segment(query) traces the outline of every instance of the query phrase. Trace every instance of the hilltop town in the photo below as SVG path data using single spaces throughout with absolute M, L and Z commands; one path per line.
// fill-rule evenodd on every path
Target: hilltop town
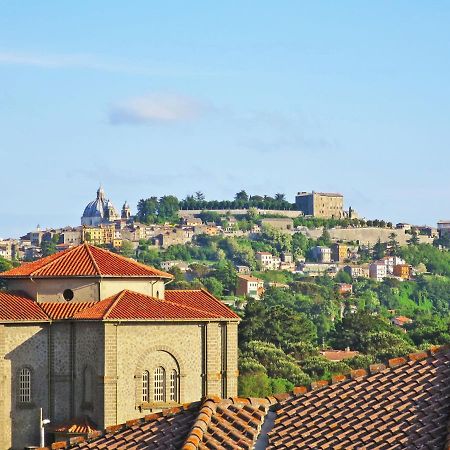
M 282 193 L 275 196 L 250 196 L 243 190 L 231 201 L 206 201 L 200 192 L 181 201 L 172 196 L 139 200 L 135 214 L 126 201 L 119 212 L 100 186 L 94 199 L 85 206 L 79 226 L 34 230 L 19 239 L 4 239 L 0 246 L 0 320 L 18 343 L 23 337 L 20 324 L 43 323 L 40 333 L 47 333 L 28 365 L 21 363 L 27 356 L 11 346 L 19 377 L 11 376 L 11 396 L 16 388 L 19 398 L 14 424 L 10 423 L 8 404 L 0 404 L 0 420 L 16 445 L 28 442 L 15 428 L 28 429 L 31 437 L 37 434 L 23 408 L 31 408 L 33 371 L 47 358 L 50 369 L 48 392 L 40 390 L 36 395 L 49 397 L 47 413 L 57 418 L 57 426 L 47 428 L 47 439 L 73 442 L 74 437 L 94 439 L 99 429 L 150 412 L 170 410 L 178 417 L 177 404 L 189 402 L 199 415 L 203 404 L 194 403 L 201 397 L 213 408 L 229 408 L 218 397 L 278 398 L 276 409 L 305 390 L 300 386 L 325 387 L 328 383 L 373 374 L 388 361 L 402 360 L 407 355 L 434 363 L 428 353 L 419 352 L 450 341 L 450 222 L 441 221 L 436 228 L 360 217 L 353 208 L 344 209 L 344 195 L 335 193 L 299 192 L 291 205 Z M 123 360 L 137 366 L 132 387 L 124 385 L 131 374 L 121 372 L 107 398 L 108 382 L 92 382 L 95 371 L 111 374 Z M 95 351 L 109 359 L 96 368 L 85 357 L 87 339 L 97 339 Z M 274 411 L 269 400 L 258 400 L 263 416 Z M 140 332 L 158 342 L 148 350 L 146 345 L 141 346 Z M 113 344 L 114 327 L 123 321 L 120 344 Z M 59 408 L 58 396 L 71 399 L 68 412 Z M 147 362 L 135 361 L 131 348 L 139 348 Z M 124 355 L 112 357 L 107 348 L 121 349 Z M 175 337 L 182 328 L 189 338 L 186 342 Z M 169 320 L 171 329 L 158 328 L 160 320 Z M 102 403 L 101 409 L 93 404 L 94 391 Z M 65 337 L 56 345 L 51 331 Z M 109 436 L 108 440 L 128 429 L 126 425 Z M 74 392 L 84 392 L 78 406 Z M 185 357 L 188 344 L 194 360 Z M 124 400 L 133 391 L 134 403 Z M 37 339 L 33 331 L 24 342 Z M 136 426 L 148 426 L 145 417 Z M 150 321 L 138 332 L 143 321 Z M 237 401 L 236 408 L 246 408 Z M 95 324 L 104 323 L 104 330 Z

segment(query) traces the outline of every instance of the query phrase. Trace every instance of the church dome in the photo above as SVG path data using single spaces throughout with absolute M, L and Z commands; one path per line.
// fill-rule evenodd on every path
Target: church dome
M 96 199 L 90 202 L 85 208 L 81 219 L 82 225 L 93 225 L 95 226 L 103 222 L 113 221 L 120 217 L 116 209 L 110 200 L 106 199 L 105 192 L 101 186 L 97 191 L 97 195 Z

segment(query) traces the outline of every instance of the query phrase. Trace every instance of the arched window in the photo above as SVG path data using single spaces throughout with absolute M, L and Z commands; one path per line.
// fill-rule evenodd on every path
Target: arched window
M 149 373 L 148 371 L 144 371 L 142 374 L 142 401 L 144 402 L 148 402 L 149 400 Z
M 157 367 L 154 372 L 154 401 L 157 402 L 164 402 L 165 400 L 165 369 L 162 367 Z
M 170 401 L 174 401 L 177 402 L 178 400 L 178 375 L 176 370 L 172 370 L 170 373 Z
M 23 403 L 27 403 L 31 402 L 31 370 L 27 368 L 21 368 L 19 376 L 19 401 Z

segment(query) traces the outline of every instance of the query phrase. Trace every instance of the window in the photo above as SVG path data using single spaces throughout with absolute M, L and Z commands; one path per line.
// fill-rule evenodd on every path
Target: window
M 22 403 L 27 403 L 31 402 L 31 372 L 29 368 L 24 368 L 20 370 L 19 379 L 19 401 Z
M 92 368 L 90 366 L 86 366 L 83 373 L 83 403 L 85 407 L 89 407 L 92 405 L 93 399 L 93 382 L 94 380 Z
M 178 375 L 176 370 L 172 370 L 170 374 L 170 401 L 173 401 L 177 402 L 178 400 L 177 389 L 178 391 L 178 381 L 177 377 Z
M 65 289 L 63 293 L 63 298 L 67 301 L 69 301 L 73 299 L 74 297 L 74 292 L 70 289 Z
M 149 400 L 149 373 L 148 371 L 144 371 L 142 374 L 142 401 L 144 402 L 148 402 Z
M 163 367 L 158 367 L 155 369 L 154 376 L 154 401 L 157 402 L 164 402 L 165 400 L 165 371 Z

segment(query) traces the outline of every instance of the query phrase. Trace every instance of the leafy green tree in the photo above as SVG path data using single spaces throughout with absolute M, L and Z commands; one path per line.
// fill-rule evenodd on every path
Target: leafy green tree
M 177 214 L 179 210 L 179 201 L 175 196 L 169 195 L 168 196 L 164 196 L 159 199 L 158 208 L 158 216 L 159 220 L 163 221 L 163 220 L 176 222 L 178 219 Z
M 343 270 L 340 270 L 335 277 L 335 281 L 339 283 L 346 283 L 351 284 L 352 282 L 352 277 L 348 273 Z
M 0 273 L 12 269 L 13 265 L 12 262 L 0 256 Z
M 393 255 L 399 255 L 400 250 L 400 246 L 398 241 L 397 238 L 397 234 L 394 232 L 393 232 L 389 234 L 388 248 L 389 246 L 390 250 L 390 254 Z
M 132 243 L 133 242 L 131 242 L 127 240 L 123 240 L 122 243 L 122 245 L 120 249 L 120 253 L 124 256 L 130 258 L 134 258 L 136 255 L 136 251 Z
M 412 233 L 411 238 L 407 241 L 409 245 L 410 245 L 414 246 L 419 244 L 420 242 L 418 235 L 416 230 L 413 230 Z
M 380 259 L 384 257 L 386 252 L 386 250 L 385 246 L 381 241 L 379 238 L 378 240 L 374 246 L 373 249 L 373 255 L 374 259 Z
M 44 257 L 48 256 L 57 252 L 57 245 L 61 236 L 58 234 L 54 234 L 54 235 L 50 237 L 50 235 L 46 236 L 42 239 L 41 246 L 42 256 Z
M 138 202 L 137 209 L 137 218 L 139 222 L 147 224 L 156 222 L 158 209 L 158 201 L 157 197 L 151 197 L 146 199 L 142 199 Z
M 219 297 L 223 295 L 224 288 L 223 283 L 216 278 L 212 276 L 211 277 L 205 278 L 202 280 L 203 284 L 208 291 L 212 294 L 217 297 Z
M 235 198 L 236 201 L 248 202 L 249 198 L 249 197 L 245 190 L 241 190 L 240 192 L 236 193 Z
M 294 358 L 284 353 L 283 350 L 270 343 L 258 341 L 252 341 L 243 347 L 242 354 L 244 356 L 252 358 L 260 363 L 266 370 L 269 377 L 274 378 L 282 378 L 288 380 L 296 385 L 304 385 L 310 383 L 310 378 L 301 369 L 296 362 Z
M 237 273 L 232 261 L 223 260 L 218 262 L 214 271 L 213 275 L 216 279 L 222 283 L 223 287 L 224 293 L 229 294 L 235 291 L 237 277 Z

